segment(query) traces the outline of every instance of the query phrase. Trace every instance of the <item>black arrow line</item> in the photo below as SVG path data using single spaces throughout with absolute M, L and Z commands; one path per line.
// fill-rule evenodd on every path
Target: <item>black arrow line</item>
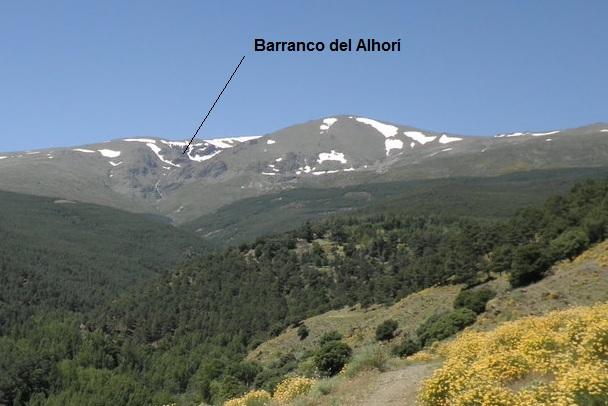
M 243 56 L 219 94 L 213 104 L 200 124 L 188 144 L 184 149 L 183 154 L 185 154 L 188 150 L 193 141 L 201 128 L 213 109 L 234 76 L 245 58 L 245 56 Z

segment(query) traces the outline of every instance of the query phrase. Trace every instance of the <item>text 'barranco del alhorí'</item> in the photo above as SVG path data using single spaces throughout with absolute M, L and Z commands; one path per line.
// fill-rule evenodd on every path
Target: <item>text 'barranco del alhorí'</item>
M 322 41 L 268 41 L 262 38 L 256 38 L 254 41 L 254 52 L 322 52 L 327 50 L 333 52 L 401 52 L 401 39 L 390 41 L 381 41 L 371 38 L 362 38 L 357 40 L 349 39 L 345 40 L 335 39 L 327 44 Z

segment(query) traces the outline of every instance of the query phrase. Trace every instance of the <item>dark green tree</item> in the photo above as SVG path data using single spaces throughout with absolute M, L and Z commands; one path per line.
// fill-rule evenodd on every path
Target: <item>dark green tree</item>
M 398 324 L 395 320 L 390 319 L 384 321 L 377 326 L 375 333 L 376 340 L 381 341 L 386 341 L 390 340 L 394 338 L 395 331 L 397 330 Z
M 537 281 L 541 279 L 553 261 L 548 251 L 548 247 L 539 243 L 531 243 L 526 245 L 520 246 L 515 249 L 513 255 L 512 267 L 509 280 L 512 287 L 517 287 L 524 286 Z
M 304 324 L 302 324 L 298 327 L 297 334 L 300 339 L 300 340 L 304 340 L 309 335 L 309 331 L 306 325 Z
M 352 349 L 346 344 L 340 341 L 330 341 L 321 346 L 315 355 L 314 359 L 315 365 L 321 375 L 326 376 L 332 376 L 338 373 L 350 359 L 352 354 Z
M 420 342 L 416 339 L 409 336 L 406 336 L 396 345 L 392 348 L 392 353 L 400 357 L 404 357 L 409 356 L 417 352 L 421 349 Z
M 453 311 L 439 314 L 430 317 L 417 329 L 416 333 L 420 341 L 423 346 L 430 344 L 435 341 L 438 341 L 449 337 L 471 324 L 476 320 L 476 314 L 471 310 L 465 308 L 461 308 Z
M 340 341 L 342 338 L 342 334 L 334 330 L 325 333 L 320 337 L 319 341 L 319 345 L 322 346 L 326 344 L 331 342 Z
M 496 293 L 492 290 L 487 288 L 483 288 L 479 289 L 467 290 L 462 290 L 458 295 L 455 300 L 454 305 L 455 308 L 465 308 L 469 309 L 478 314 L 484 312 L 486 308 L 486 303 L 490 300 L 495 297 Z

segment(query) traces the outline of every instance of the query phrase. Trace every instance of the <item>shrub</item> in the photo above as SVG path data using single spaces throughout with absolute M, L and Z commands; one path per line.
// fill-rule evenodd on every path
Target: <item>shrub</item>
M 539 244 L 530 244 L 518 247 L 514 251 L 510 279 L 510 283 L 512 287 L 517 287 L 524 286 L 537 281 L 543 278 L 545 272 L 553 262 L 553 258 L 547 254 L 547 247 Z
M 254 383 L 254 381 L 259 373 L 262 372 L 262 367 L 258 364 L 254 362 L 246 361 L 242 362 L 228 365 L 225 369 L 225 374 L 230 375 L 236 378 L 241 382 L 248 386 Z
M 493 290 L 485 288 L 481 289 L 471 290 L 464 290 L 459 293 L 455 300 L 454 305 L 455 308 L 465 308 L 469 309 L 478 314 L 484 312 L 486 308 L 486 303 L 493 298 L 496 294 Z
M 292 377 L 284 380 L 278 385 L 274 393 L 273 399 L 281 403 L 288 402 L 301 395 L 308 393 L 315 382 L 315 380 L 307 378 L 301 377 Z
M 453 311 L 439 314 L 429 317 L 417 330 L 417 335 L 419 338 L 422 345 L 427 345 L 433 342 L 447 338 L 471 324 L 476 320 L 476 314 L 468 308 L 461 308 Z
M 503 274 L 501 273 L 510 271 L 512 262 L 513 251 L 513 247 L 510 245 L 502 245 L 493 250 L 493 251 L 490 255 L 490 263 L 487 269 L 491 272 Z
M 312 377 L 316 375 L 317 371 L 316 364 L 315 365 L 314 355 L 312 356 L 303 356 L 297 367 L 297 371 L 298 375 L 308 377 Z
M 401 357 L 406 357 L 418 352 L 421 348 L 419 341 L 408 336 L 404 338 L 400 343 L 393 347 L 392 352 L 395 355 Z
M 272 368 L 265 369 L 257 376 L 254 382 L 254 387 L 266 390 L 267 391 L 272 392 L 281 381 L 283 379 L 285 372 L 281 369 L 276 369 Z
M 444 365 L 422 384 L 419 395 L 421 405 L 506 405 L 523 406 L 532 405 L 545 406 L 586 405 L 591 406 L 608 404 L 608 369 L 605 364 L 608 357 L 608 303 L 589 307 L 583 307 L 553 312 L 541 317 L 530 317 L 502 324 L 491 332 L 466 332 L 455 340 L 439 346 L 438 353 L 445 358 Z
M 248 388 L 241 383 L 238 379 L 229 375 L 217 380 L 213 380 L 210 385 L 211 398 L 214 403 L 219 403 L 226 400 L 234 397 L 247 391 Z
M 390 319 L 384 321 L 377 326 L 375 334 L 376 340 L 381 341 L 386 341 L 394 338 L 394 334 L 399 324 L 394 320 Z
M 320 394 L 324 396 L 330 394 L 334 389 L 336 385 L 336 380 L 337 379 L 334 378 L 330 379 L 325 379 L 318 381 L 318 382 L 315 387 L 319 394 Z
M 297 334 L 300 339 L 300 340 L 304 340 L 309 335 L 309 331 L 306 325 L 304 324 L 302 324 L 298 327 Z
M 340 341 L 330 341 L 322 345 L 315 355 L 315 365 L 321 375 L 328 376 L 332 376 L 338 373 L 350 359 L 352 354 L 352 349 L 346 344 Z
M 342 335 L 339 332 L 335 331 L 331 331 L 326 333 L 325 333 L 320 337 L 319 341 L 319 345 L 322 346 L 327 343 L 334 341 L 339 341 L 342 339 Z
M 583 225 L 586 231 L 586 233 L 591 243 L 594 243 L 602 240 L 606 238 L 608 230 L 608 216 L 602 209 L 598 210 L 596 209 L 589 213 L 588 217 L 583 221 Z
M 255 390 L 248 393 L 240 397 L 229 400 L 224 403 L 224 406 L 264 406 L 270 404 L 271 398 L 270 393 L 264 390 Z
M 574 228 L 566 231 L 561 234 L 550 243 L 552 249 L 559 258 L 567 258 L 572 259 L 586 249 L 590 243 L 587 233 L 582 228 Z
M 369 348 L 354 357 L 345 368 L 344 371 L 345 375 L 349 377 L 354 377 L 362 371 L 375 369 L 383 372 L 386 369 L 387 363 L 390 357 L 384 349 L 379 346 L 374 346 L 373 348 Z

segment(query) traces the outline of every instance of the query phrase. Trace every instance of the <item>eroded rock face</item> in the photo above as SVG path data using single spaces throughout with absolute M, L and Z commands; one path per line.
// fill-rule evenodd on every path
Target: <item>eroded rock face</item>
M 222 161 L 215 161 L 205 166 L 196 172 L 197 176 L 202 178 L 209 177 L 217 178 L 223 174 L 229 169 L 226 163 Z

